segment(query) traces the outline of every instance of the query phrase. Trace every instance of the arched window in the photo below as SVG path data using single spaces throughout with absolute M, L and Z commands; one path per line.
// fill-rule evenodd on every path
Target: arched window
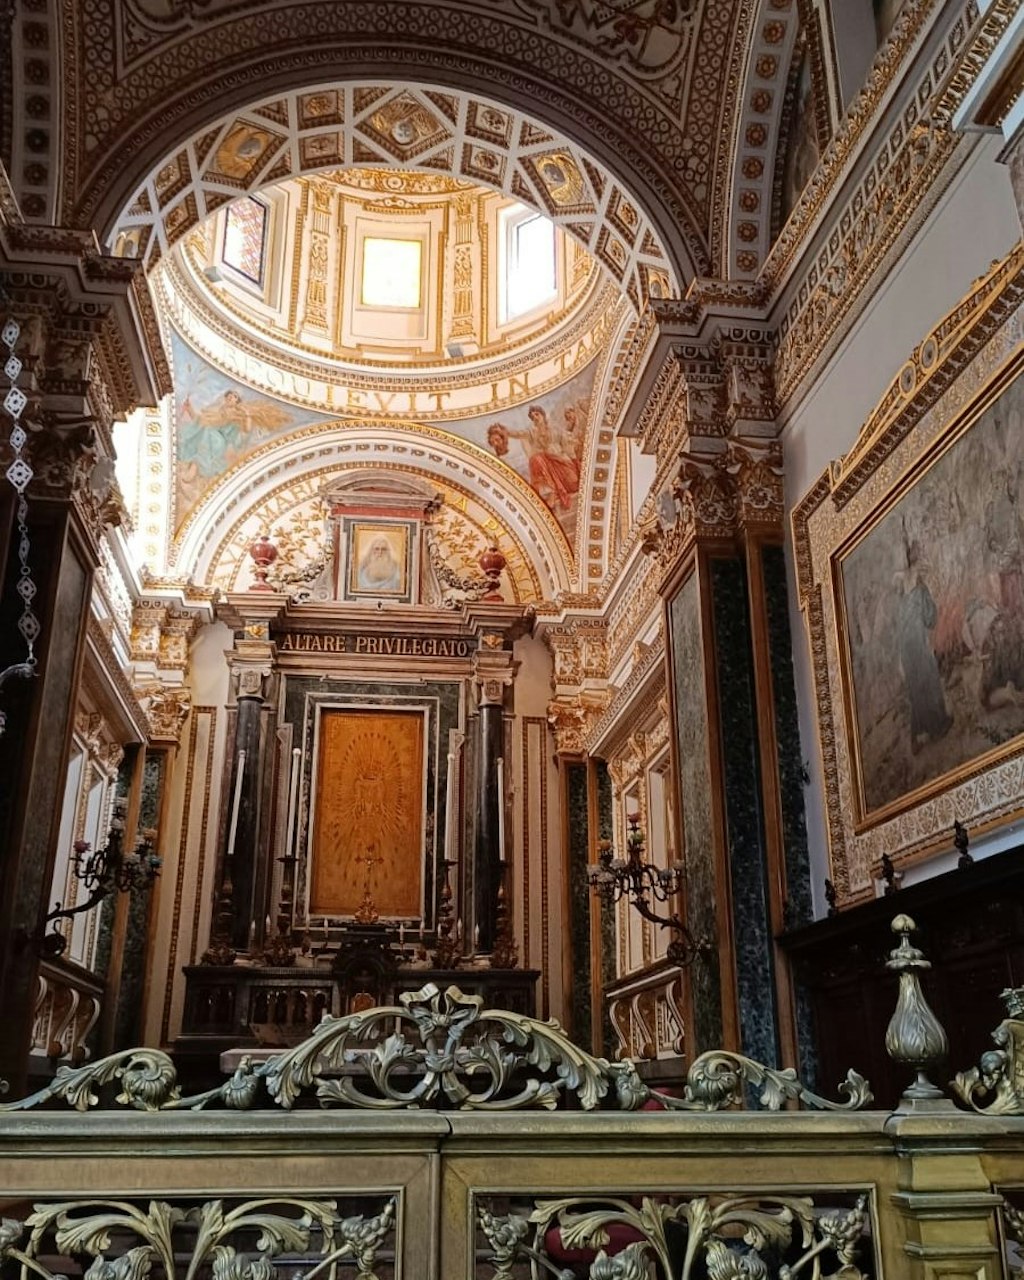
M 520 205 L 509 207 L 502 215 L 504 260 L 503 287 L 501 298 L 502 321 L 510 321 L 528 314 L 557 296 L 555 229 L 549 219 Z

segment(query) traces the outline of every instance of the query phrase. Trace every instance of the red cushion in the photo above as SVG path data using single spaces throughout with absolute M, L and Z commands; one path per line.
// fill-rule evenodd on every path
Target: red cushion
M 545 1235 L 544 1250 L 552 1260 L 559 1263 L 580 1262 L 592 1262 L 597 1255 L 598 1250 L 594 1248 L 563 1248 L 560 1229 L 552 1226 Z M 607 1256 L 613 1256 L 623 1251 L 628 1245 L 644 1240 L 644 1236 L 634 1228 L 626 1224 L 618 1223 L 607 1224 L 604 1229 L 609 1238 L 609 1243 L 603 1247 Z

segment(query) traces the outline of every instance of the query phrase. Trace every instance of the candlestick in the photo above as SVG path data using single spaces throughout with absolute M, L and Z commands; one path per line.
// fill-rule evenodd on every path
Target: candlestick
M 254 947 L 256 932 L 256 923 L 254 919 L 250 924 L 249 937 L 249 946 L 250 950 Z
M 498 757 L 496 761 L 498 811 L 498 845 L 499 861 L 504 863 L 506 859 L 505 838 L 505 803 L 504 780 L 504 761 L 503 757 Z
M 296 747 L 292 752 L 291 777 L 290 775 L 288 812 L 286 830 L 286 855 L 294 855 L 294 847 L 297 837 L 297 810 L 298 776 L 301 759 L 301 749 Z
M 456 757 L 450 752 L 447 757 L 446 819 L 445 824 L 444 858 L 448 861 L 456 861 L 455 832 Z
M 399 931 L 399 941 L 400 947 L 404 947 L 405 928 L 404 924 L 400 924 Z
M 226 852 L 226 858 L 229 862 L 233 857 L 236 837 L 241 794 L 246 756 L 246 749 L 241 749 L 237 755 L 236 778 L 236 783 L 233 797 L 228 840 Z

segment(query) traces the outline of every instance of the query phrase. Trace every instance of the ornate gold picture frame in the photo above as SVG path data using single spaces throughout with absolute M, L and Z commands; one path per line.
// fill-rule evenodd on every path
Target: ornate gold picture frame
M 842 903 L 873 895 L 883 853 L 904 864 L 951 844 L 954 819 L 976 828 L 1008 821 L 1024 809 L 1024 249 L 1018 248 L 995 267 L 917 348 L 892 382 L 849 453 L 829 468 L 792 512 L 793 542 L 800 605 L 808 632 L 820 754 L 814 762 L 824 795 L 832 879 Z
M 346 520 L 344 532 L 345 546 L 344 595 L 346 599 L 385 599 L 403 602 L 411 601 L 412 527 L 409 522 Z
M 1024 382 L 1024 365 L 1017 359 L 911 469 L 868 520 L 832 558 L 832 575 L 859 825 L 876 823 L 955 783 L 961 777 L 1020 750 L 1024 724 Z

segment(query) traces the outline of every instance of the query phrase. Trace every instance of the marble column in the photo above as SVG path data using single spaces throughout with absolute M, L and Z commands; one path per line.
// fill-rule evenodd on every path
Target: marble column
M 514 679 L 514 667 L 510 648 L 484 648 L 475 656 L 474 667 L 478 708 L 476 791 L 477 808 L 473 874 L 473 929 L 474 951 L 485 954 L 493 951 L 497 930 L 497 903 L 502 871 L 499 837 L 499 810 L 504 801 L 499 774 L 499 759 L 504 762 L 504 786 L 508 786 L 511 775 L 510 761 L 504 759 L 504 716 L 506 693 Z M 506 859 L 512 855 L 511 833 L 506 830 Z
M 42 627 L 36 649 L 38 663 L 35 677 L 8 681 L 2 693 L 7 726 L 0 740 L 0 772 L 5 780 L 0 808 L 0 1020 L 0 1074 L 16 1092 L 21 1087 L 31 1038 L 37 967 L 54 866 L 76 696 L 95 564 L 76 528 L 70 504 L 34 505 L 29 520 L 34 580 L 38 588 L 34 608 Z M 16 626 L 22 604 L 15 590 L 18 566 L 9 562 L 0 605 L 0 669 L 24 660 L 25 652 Z
M 218 941 L 226 941 L 235 952 L 249 951 L 251 941 L 258 948 L 262 943 L 264 910 L 260 890 L 264 878 L 260 860 L 260 818 L 264 747 L 264 707 L 273 668 L 274 647 L 270 641 L 240 640 L 229 656 L 236 696 L 234 735 L 229 757 L 230 769 L 226 798 L 225 842 L 221 866 L 220 909 L 216 923 L 221 932 Z
M 0 206 L 0 271 L 5 287 L 5 313 L 22 325 L 15 351 L 24 364 L 16 383 L 29 399 L 20 420 L 29 431 L 24 453 L 34 475 L 27 492 L 28 565 L 37 591 L 32 606 L 40 624 L 34 677 L 7 680 L 0 694 L 7 721 L 0 743 L 0 770 L 5 781 L 0 798 L 0 1034 L 0 1078 L 6 1078 L 15 1097 L 23 1086 L 30 1049 L 40 945 L 50 892 L 94 574 L 105 529 L 122 515 L 123 508 L 113 480 L 112 422 L 141 404 L 152 405 L 171 387 L 148 291 L 139 288 L 142 266 L 100 254 L 91 234 L 19 223 L 16 207 Z M 19 536 L 10 522 L 14 506 L 4 503 L 5 535 L 0 541 L 0 669 L 24 661 L 27 651 L 17 628 L 22 603 L 15 590 L 19 575 Z M 0 413 L 4 440 L 12 427 L 7 413 Z
M 781 453 L 770 443 L 729 441 L 723 454 L 706 458 L 685 454 L 673 492 L 680 513 L 674 525 L 660 529 L 650 542 L 663 570 L 662 591 L 666 604 L 667 651 L 685 864 L 687 924 L 695 937 L 707 943 L 690 970 L 690 1024 L 696 1053 L 723 1044 L 770 1064 L 795 1066 L 798 1060 L 795 1003 L 785 959 L 774 940 L 786 925 L 805 919 L 810 905 L 801 790 L 793 784 L 800 757 L 796 733 L 781 551 Z

